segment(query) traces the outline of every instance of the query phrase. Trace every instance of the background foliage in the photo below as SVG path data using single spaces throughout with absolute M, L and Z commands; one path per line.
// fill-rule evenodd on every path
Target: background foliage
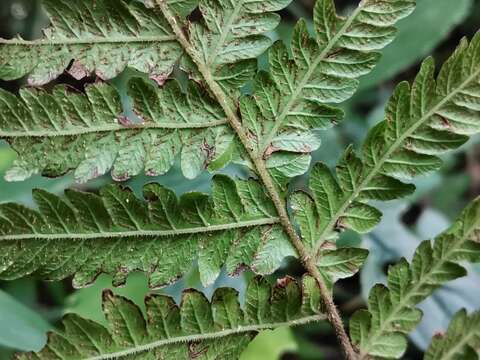
M 459 150 L 444 157 L 445 163 L 442 171 L 415 181 L 418 191 L 412 197 L 378 206 L 384 214 L 382 222 L 373 232 L 362 238 L 352 232 L 342 233 L 342 245 L 363 245 L 372 251 L 360 275 L 337 284 L 335 290 L 336 299 L 343 314 L 348 316 L 364 305 L 366 297 L 373 284 L 386 279 L 385 268 L 403 256 L 410 258 L 421 240 L 432 237 L 446 228 L 468 202 L 480 193 L 480 140 L 477 136 Z M 399 24 L 400 31 L 396 40 L 385 49 L 382 60 L 373 72 L 362 79 L 360 91 L 344 106 L 347 116 L 340 126 L 320 134 L 323 144 L 313 158 L 333 166 L 347 144 L 360 142 L 369 128 L 382 119 L 384 106 L 395 84 L 402 80 L 411 80 L 418 70 L 419 60 L 432 52 L 438 63 L 442 63 L 463 36 L 472 37 L 480 22 L 480 3 L 472 0 L 419 0 L 415 13 Z M 14 350 L 38 350 L 45 342 L 45 332 L 57 323 L 64 313 L 73 312 L 105 324 L 100 305 L 102 289 L 111 287 L 111 279 L 101 275 L 91 287 L 76 291 L 71 288 L 71 279 L 53 283 L 43 282 L 31 277 L 11 282 L 0 282 L 0 359 L 9 359 Z M 241 359 L 337 359 L 340 355 L 334 336 L 326 322 L 292 329 L 282 328 L 264 332 L 251 343 Z M 461 308 L 473 311 L 480 294 L 480 269 L 470 275 L 453 282 L 439 290 L 420 306 L 425 314 L 423 321 L 410 338 L 411 343 L 406 358 L 413 359 L 420 358 L 434 332 L 445 330 L 453 314 Z M 26 39 L 36 39 L 47 22 L 38 0 L 3 0 L 0 4 L 0 37 L 8 38 L 20 32 Z M 0 201 L 17 201 L 33 206 L 31 190 L 39 187 L 59 194 L 67 187 L 75 186 L 72 175 L 53 180 L 36 176 L 24 182 L 8 183 L 3 180 L 4 173 L 16 156 L 5 144 L 0 143 Z M 162 291 L 178 298 L 183 287 L 195 287 L 211 297 L 216 287 L 229 286 L 238 290 L 241 297 L 245 295 L 246 282 L 253 276 L 248 272 L 235 279 L 222 274 L 212 286 L 205 288 L 201 286 L 198 270 L 194 263 L 189 273 L 179 282 Z M 194 180 L 186 180 L 179 163 L 165 175 L 155 180 L 174 190 L 179 195 L 190 190 L 209 191 L 209 175 L 204 173 Z M 313 4 L 312 0 L 296 0 L 282 14 L 283 21 L 276 31 L 269 34 L 274 39 L 290 40 L 293 25 L 298 17 L 305 17 L 309 26 Z M 125 287 L 112 289 L 114 293 L 126 296 L 142 307 L 144 297 L 148 290 L 146 276 L 134 273 L 128 279 Z M 111 82 L 121 94 L 123 101 L 128 101 L 126 85 L 129 78 L 138 74 L 133 70 L 127 70 Z M 295 274 L 299 271 L 299 263 L 289 261 L 274 276 L 280 276 L 286 273 Z M 144 183 L 152 180 L 139 176 L 127 183 L 139 193 Z M 79 189 L 95 190 L 110 180 L 105 177 L 84 185 Z M 57 81 L 79 87 L 84 83 L 63 74 Z M 0 87 L 16 92 L 22 82 L 0 82 Z M 355 0 L 337 0 L 338 7 L 345 10 L 358 4 Z M 307 185 L 301 176 L 294 181 L 294 187 L 301 189 Z M 230 165 L 225 171 L 230 174 L 238 173 L 238 169 Z M 265 66 L 265 58 L 260 56 L 260 66 Z

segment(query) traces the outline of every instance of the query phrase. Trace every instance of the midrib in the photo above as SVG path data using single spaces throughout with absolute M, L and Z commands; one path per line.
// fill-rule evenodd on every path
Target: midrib
M 369 173 L 356 189 L 348 196 L 343 200 L 342 205 L 332 218 L 320 236 L 316 246 L 314 254 L 318 255 L 319 249 L 333 226 L 337 223 L 338 219 L 342 216 L 348 207 L 369 184 L 372 179 L 379 172 L 383 165 L 388 159 L 403 143 L 410 136 L 421 126 L 428 120 L 447 103 L 459 92 L 471 82 L 480 75 L 480 69 L 471 75 L 456 89 L 439 102 L 417 122 L 416 122 L 406 131 L 389 147 L 387 152 L 377 161 Z
M 375 341 L 384 331 L 387 326 L 397 314 L 400 311 L 407 305 L 412 295 L 416 293 L 424 284 L 430 275 L 434 273 L 444 264 L 449 261 L 450 261 L 449 257 L 460 247 L 468 240 L 471 234 L 479 225 L 479 223 L 475 223 L 463 237 L 457 246 L 451 249 L 442 257 L 442 261 L 436 262 L 424 278 L 424 280 L 418 282 L 411 288 L 406 296 L 400 300 L 400 301 L 393 311 L 387 316 L 385 320 L 380 327 L 374 334 L 373 336 L 369 337 L 369 341 L 366 346 L 363 350 L 364 353 L 361 355 L 361 359 L 368 355 L 368 351 Z
M 82 240 L 97 239 L 121 238 L 132 237 L 164 237 L 203 233 L 213 232 L 257 226 L 266 225 L 270 225 L 279 223 L 279 218 L 264 218 L 262 219 L 245 221 L 241 221 L 233 223 L 186 228 L 182 229 L 166 230 L 138 230 L 113 232 L 83 233 L 76 233 L 46 234 L 35 233 L 27 234 L 22 234 L 0 235 L 0 241 L 31 240 L 51 240 L 74 239 Z
M 261 145 L 257 154 L 257 156 L 262 156 L 277 133 L 283 124 L 283 122 L 290 112 L 298 97 L 310 80 L 311 77 L 320 63 L 325 60 L 331 50 L 337 42 L 344 34 L 344 33 L 362 10 L 362 4 L 360 4 L 349 17 L 344 24 L 318 56 L 314 60 L 311 65 L 290 97 L 287 103 L 277 119 L 275 119 L 275 123 L 272 129 L 265 138 Z
M 271 329 L 286 326 L 294 326 L 306 324 L 312 322 L 324 320 L 326 317 L 323 315 L 312 315 L 301 318 L 285 322 L 269 323 L 254 325 L 242 326 L 232 329 L 209 333 L 181 336 L 173 338 L 165 339 L 137 346 L 124 350 L 116 352 L 82 359 L 83 360 L 102 360 L 119 358 L 147 351 L 152 351 L 156 348 L 174 344 L 181 346 L 191 342 L 198 342 L 251 332 L 256 332 L 267 329 Z
M 81 38 L 68 38 L 48 39 L 35 40 L 11 39 L 0 39 L 0 45 L 16 45 L 35 46 L 58 45 L 80 45 L 103 44 L 128 43 L 141 43 L 162 42 L 175 41 L 176 37 L 173 35 L 165 35 L 161 36 L 155 35 L 149 36 L 116 36 L 118 37 L 113 36 L 108 38 L 101 37 Z
M 0 137 L 7 138 L 34 137 L 48 137 L 67 136 L 82 135 L 91 133 L 95 133 L 117 131 L 140 130 L 149 129 L 189 129 L 208 128 L 227 124 L 229 120 L 223 119 L 214 121 L 199 123 L 183 123 L 169 122 L 155 123 L 133 124 L 125 126 L 114 123 L 100 126 L 96 126 L 58 130 L 50 129 L 52 130 L 36 130 L 14 131 L 0 131 Z

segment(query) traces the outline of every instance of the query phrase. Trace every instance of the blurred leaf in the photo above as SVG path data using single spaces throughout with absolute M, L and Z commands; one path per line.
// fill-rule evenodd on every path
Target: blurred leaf
M 373 232 L 364 237 L 364 246 L 370 250 L 370 254 L 361 272 L 362 293 L 365 299 L 374 283 L 385 283 L 386 279 L 384 271 L 389 264 L 395 263 L 402 257 L 410 260 L 416 248 L 422 240 L 432 238 L 447 228 L 450 223 L 444 215 L 432 209 L 425 209 L 418 219 L 413 229 L 409 229 L 400 221 L 402 216 L 409 206 L 405 201 L 387 206 L 383 205 L 379 206 L 384 214 L 382 221 Z M 421 323 L 410 336 L 412 340 L 418 347 L 425 349 L 428 345 L 432 336 L 438 331 L 447 327 L 452 316 L 461 308 L 465 308 L 470 311 L 475 310 L 478 306 L 478 300 L 480 296 L 480 276 L 474 272 L 469 272 L 468 276 L 452 281 L 438 290 L 429 298 L 419 305 L 424 315 Z M 470 270 L 470 266 L 465 267 Z
M 463 196 L 468 190 L 471 184 L 471 178 L 467 173 L 455 171 L 455 173 L 447 176 L 444 176 L 441 185 L 435 188 L 431 193 L 431 198 L 432 205 L 450 217 L 455 217 L 465 206 L 467 199 L 463 200 Z M 448 192 L 444 190 L 448 188 Z
M 2 283 L 2 290 L 7 293 L 21 303 L 27 307 L 31 307 L 35 306 L 36 302 L 36 292 L 37 290 L 35 281 L 32 277 L 27 277 L 15 281 L 7 282 Z
M 110 288 L 114 293 L 128 298 L 144 310 L 144 297 L 149 291 L 147 278 L 141 273 L 135 273 L 128 277 L 126 285 L 121 288 L 111 288 L 112 280 L 111 276 L 101 275 L 92 286 L 82 289 L 76 291 L 67 298 L 67 305 L 64 313 L 75 313 L 83 317 L 93 320 L 102 324 L 107 324 L 101 309 L 101 305 L 102 299 L 101 295 L 103 290 Z
M 298 346 L 293 336 L 291 329 L 287 327 L 282 327 L 274 330 L 270 330 L 262 331 L 249 345 L 240 358 L 240 360 L 256 360 L 260 359 L 265 360 L 278 360 L 283 353 L 289 351 L 297 351 Z
M 0 345 L 21 350 L 38 350 L 42 347 L 46 340 L 46 333 L 51 327 L 45 320 L 33 311 L 16 300 L 6 293 L 0 290 L 0 324 L 8 324 L 8 326 L 2 326 L 0 333 Z
M 418 0 L 418 4 L 416 9 L 412 15 L 401 21 L 398 25 L 399 32 L 396 38 L 383 52 L 381 60 L 373 71 L 361 80 L 360 89 L 364 90 L 379 84 L 393 77 L 430 53 L 451 31 L 455 26 L 462 22 L 468 14 L 472 4 L 472 0 Z

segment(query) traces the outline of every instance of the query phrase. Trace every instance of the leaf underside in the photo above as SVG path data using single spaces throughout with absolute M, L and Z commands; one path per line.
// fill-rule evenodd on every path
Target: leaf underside
M 86 86 L 85 94 L 75 92 L 62 85 L 56 86 L 51 93 L 35 89 L 21 89 L 19 98 L 5 91 L 0 90 L 0 137 L 7 139 L 19 156 L 5 176 L 9 181 L 21 181 L 37 173 L 48 176 L 60 176 L 74 168 L 77 182 L 83 183 L 102 175 L 112 170 L 112 177 L 119 182 L 142 173 L 154 176 L 166 174 L 178 156 L 184 175 L 188 178 L 195 178 L 207 167 L 222 168 L 230 159 L 229 155 L 232 151 L 233 134 L 227 126 L 222 109 L 198 86 L 191 84 L 184 93 L 174 79 L 160 89 L 140 78 L 134 78 L 129 81 L 128 89 L 134 112 L 140 120 L 134 121 L 124 116 L 120 96 L 115 88 L 105 83 Z
M 1 136 L 7 139 L 20 156 L 5 178 L 11 181 L 23 180 L 38 173 L 48 176 L 60 176 L 73 168 L 77 182 L 84 182 L 111 171 L 114 180 L 125 180 L 138 174 L 159 175 L 166 173 L 178 155 L 184 176 L 192 180 L 206 169 L 217 170 L 234 160 L 248 162 L 243 153 L 237 146 L 222 110 L 199 88 L 191 86 L 184 95 L 169 81 L 163 90 L 154 91 L 153 86 L 137 80 L 130 85 L 129 95 L 133 98 L 135 111 L 143 122 L 124 118 L 117 93 L 108 87 L 92 105 L 90 98 L 77 97 L 77 106 L 70 104 L 70 94 L 58 87 L 52 95 L 34 90 L 23 90 L 19 101 L 8 94 L 1 93 L 0 112 Z M 388 44 L 395 34 L 393 23 L 412 12 L 414 1 L 387 1 L 381 4 L 366 0 L 347 20 L 337 17 L 332 0 L 319 0 L 314 15 L 317 37 L 316 42 L 309 38 L 304 22 L 297 23 L 292 48 L 295 57 L 289 60 L 286 47 L 278 43 L 270 50 L 272 75 L 257 74 L 254 97 L 243 97 L 240 106 L 243 122 L 250 132 L 254 152 L 264 152 L 272 177 L 280 188 L 284 188 L 289 178 L 303 174 L 308 169 L 311 159 L 309 153 L 319 147 L 319 139 L 312 131 L 330 126 L 342 118 L 342 111 L 327 104 L 340 102 L 351 96 L 358 83 L 358 77 L 370 71 L 378 59 L 376 51 Z M 30 73 L 30 80 L 43 77 L 44 83 L 57 77 L 71 60 L 75 59 L 71 72 L 79 72 L 79 68 L 87 67 L 82 76 L 94 71 L 112 74 L 100 78 L 110 78 L 116 75 L 127 65 L 148 73 L 162 85 L 170 72 L 142 68 L 137 64 L 130 64 L 126 54 L 119 55 L 96 37 L 100 31 L 106 42 L 110 38 L 130 49 L 135 48 L 123 37 L 131 28 L 158 27 L 171 36 L 172 32 L 161 15 L 151 24 L 144 24 L 149 17 L 137 15 L 157 11 L 136 3 L 114 7 L 112 0 L 100 0 L 93 5 L 83 2 L 66 9 L 67 4 L 47 1 L 45 5 L 52 21 L 51 29 L 46 32 L 47 40 L 33 43 L 17 44 L 19 40 L 3 41 L 0 45 L 4 58 L 0 58 L 0 77 L 6 78 L 15 69 L 17 77 Z M 287 5 L 291 0 L 261 2 L 249 0 L 235 1 L 204 1 L 198 3 L 204 21 L 187 25 L 192 45 L 200 61 L 208 68 L 214 79 L 227 93 L 234 92 L 253 77 L 256 68 L 254 59 L 270 46 L 270 39 L 260 34 L 275 29 L 280 17 L 274 13 Z M 47 42 L 81 41 L 94 48 L 71 50 L 71 44 L 55 45 L 67 53 L 68 61 L 47 46 Z M 195 6 L 194 1 L 170 1 L 180 22 Z M 198 82 L 203 82 L 195 68 L 184 55 L 181 66 Z M 22 69 L 18 61 L 24 58 L 43 63 Z M 118 14 L 108 32 L 104 26 L 105 16 Z M 42 49 L 56 60 L 37 55 L 34 49 Z M 146 42 L 142 46 L 158 55 L 159 51 Z M 174 108 L 177 113 L 161 113 L 161 107 Z M 142 65 L 143 58 L 133 53 L 130 57 Z M 102 111 L 99 115 L 92 115 L 91 106 Z M 325 25 L 339 31 L 326 33 Z M 43 64 L 44 58 L 48 60 L 53 69 Z M 161 62 L 152 60 L 155 66 L 163 66 Z M 108 56 L 100 55 L 104 46 Z M 165 72 L 166 76 L 157 76 L 155 72 Z M 23 55 L 13 56 L 14 51 L 20 51 Z M 174 40 L 171 46 L 180 46 Z M 13 117 L 15 126 L 9 124 Z M 116 53 L 123 61 L 115 58 Z M 93 9 L 90 13 L 84 7 Z
M 276 12 L 286 7 L 292 0 L 270 0 L 266 1 L 250 0 L 200 0 L 199 9 L 203 21 L 191 24 L 188 30 L 190 43 L 198 58 L 197 60 L 204 64 L 217 84 L 226 92 L 237 96 L 237 90 L 254 76 L 256 69 L 256 58 L 267 50 L 271 44 L 270 38 L 262 34 L 275 30 L 280 21 L 280 16 Z M 181 64 L 182 68 L 189 73 L 191 77 L 200 82 L 205 81 L 190 58 L 184 57 Z
M 381 219 L 381 213 L 367 202 L 371 200 L 385 201 L 400 198 L 411 194 L 416 188 L 412 185 L 401 182 L 439 169 L 443 163 L 438 156 L 461 146 L 468 140 L 468 136 L 480 132 L 480 33 L 469 43 L 464 38 L 456 51 L 441 68 L 438 77 L 434 78 L 435 68 L 432 58 L 425 60 L 411 87 L 406 81 L 398 85 L 387 106 L 385 119 L 370 131 L 359 155 L 351 147 L 347 148 L 336 167 L 335 175 L 326 165 L 320 163 L 316 164 L 310 174 L 309 187 L 312 196 L 299 194 L 294 195 L 303 205 L 298 207 L 296 217 L 305 217 L 308 210 L 312 219 L 316 219 L 314 227 L 310 227 L 310 238 L 316 238 L 316 252 L 327 242 L 335 242 L 341 229 L 351 229 L 360 233 L 366 233 L 373 229 Z
M 88 285 L 101 273 L 112 274 L 114 286 L 124 284 L 129 273 L 140 270 L 148 274 L 150 288 L 157 288 L 168 284 L 185 274 L 190 268 L 193 261 L 197 258 L 202 284 L 211 284 L 219 275 L 221 267 L 225 265 L 228 273 L 233 274 L 247 266 L 260 274 L 270 274 L 278 268 L 285 257 L 297 255 L 280 227 L 273 205 L 258 182 L 254 180 L 234 180 L 222 175 L 218 175 L 214 177 L 211 197 L 200 193 L 186 193 L 178 201 L 174 193 L 157 184 L 147 184 L 144 189 L 145 202 L 137 199 L 130 189 L 114 185 L 105 186 L 98 195 L 70 190 L 66 192 L 66 200 L 42 190 L 36 190 L 33 195 L 39 209 L 33 210 L 18 204 L 10 203 L 0 205 L 0 278 L 10 280 L 33 274 L 47 280 L 60 280 L 74 274 L 74 286 L 81 287 Z
M 313 40 L 308 33 L 306 22 L 301 19 L 295 26 L 290 45 L 293 56 L 291 59 L 287 47 L 280 41 L 276 42 L 268 52 L 270 69 L 269 73 L 259 73 L 254 80 L 254 95 L 241 98 L 240 108 L 244 125 L 251 133 L 250 147 L 255 154 L 267 158 L 276 152 L 310 153 L 321 145 L 312 130 L 329 128 L 343 118 L 343 112 L 338 108 L 330 106 L 344 101 L 352 96 L 358 85 L 358 78 L 370 72 L 380 58 L 377 52 L 393 40 L 396 30 L 393 26 L 397 21 L 406 16 L 414 9 L 415 1 L 382 1 L 370 0 L 362 1 L 357 9 L 344 19 L 336 15 L 334 0 L 318 0 L 314 8 L 313 21 L 316 36 Z
M 127 66 L 148 74 L 160 84 L 168 77 L 183 52 L 163 15 L 154 7 L 148 8 L 140 2 L 132 1 L 128 3 L 120 0 L 86 0 L 75 2 L 64 0 L 42 0 L 43 5 L 51 22 L 51 26 L 44 30 L 44 39 L 33 41 L 26 41 L 22 39 L 0 40 L 0 78 L 7 80 L 17 79 L 27 75 L 29 85 L 43 85 L 55 79 L 67 69 L 70 74 L 78 80 L 93 74 L 105 80 L 114 78 L 124 70 Z M 186 16 L 196 7 L 196 1 L 188 0 L 169 0 L 178 16 Z
M 296 24 L 289 49 L 279 41 L 273 45 L 264 33 L 274 30 L 281 18 L 275 12 L 285 8 L 291 0 L 164 0 L 193 48 L 186 55 L 155 1 L 87 0 L 83 1 L 43 0 L 51 24 L 40 41 L 0 40 L 0 78 L 10 80 L 26 76 L 30 85 L 45 85 L 66 70 L 78 80 L 94 74 L 101 80 L 112 79 L 128 66 L 148 74 L 156 84 L 134 77 L 127 86 L 136 118 L 127 118 L 118 93 L 111 85 L 97 81 L 80 94 L 60 85 L 48 92 L 33 88 L 23 88 L 18 96 L 0 90 L 0 134 L 20 156 L 6 175 L 8 180 L 23 180 L 35 174 L 58 177 L 73 169 L 77 182 L 86 182 L 110 171 L 114 180 L 123 181 L 142 173 L 153 176 L 165 174 L 179 157 L 183 175 L 192 180 L 206 169 L 215 171 L 232 162 L 253 166 L 236 139 L 214 91 L 207 90 L 205 72 L 229 98 L 223 101 L 241 116 L 251 153 L 264 161 L 277 189 L 286 190 L 289 180 L 308 171 L 312 152 L 321 145 L 314 129 L 327 129 L 342 119 L 344 113 L 334 105 L 349 99 L 358 88 L 358 80 L 378 63 L 378 52 L 395 38 L 395 23 L 414 11 L 415 0 L 363 0 L 348 17 L 338 17 L 333 0 L 317 0 L 312 21 L 316 38 L 311 38 L 303 19 Z M 99 195 L 69 190 L 64 199 L 39 189 L 33 192 L 37 211 L 12 203 L 0 205 L 0 279 L 10 280 L 33 274 L 47 280 L 59 280 L 73 275 L 76 288 L 88 285 L 101 273 L 113 275 L 113 285 L 123 285 L 131 271 L 145 271 L 151 288 L 163 287 L 185 274 L 197 259 L 202 285 L 212 284 L 224 266 L 229 274 L 236 274 L 245 266 L 262 275 L 273 273 L 287 256 L 298 256 L 281 226 L 274 206 L 262 185 L 255 180 L 233 180 L 220 174 L 213 178 L 212 194 L 188 193 L 179 198 L 159 184 L 146 184 L 141 201 L 127 188 L 111 185 L 102 189 Z M 293 219 L 327 286 L 358 272 L 369 252 L 358 248 L 334 248 L 340 230 L 347 229 L 366 234 L 380 221 L 381 213 L 367 202 L 391 200 L 412 194 L 415 186 L 402 182 L 441 168 L 440 154 L 459 147 L 480 130 L 480 32 L 469 43 L 465 38 L 436 75 L 433 59 L 425 59 L 413 84 L 399 83 L 387 107 L 385 120 L 372 129 L 359 153 L 349 146 L 333 171 L 323 164 L 314 165 L 306 192 L 296 192 L 289 197 Z M 180 308 L 168 297 L 153 295 L 146 299 L 147 319 L 131 301 L 105 291 L 103 305 L 109 329 L 72 314 L 66 317 L 64 330 L 50 335 L 48 345 L 38 354 L 19 355 L 26 359 L 190 358 L 209 359 L 236 359 L 259 330 L 323 319 L 318 289 L 314 279 L 304 276 L 302 285 L 287 277 L 273 287 L 258 276 L 250 282 L 243 309 L 233 289 L 217 289 L 211 303 L 197 290 L 185 291 Z M 350 321 L 350 335 L 362 359 L 373 357 L 401 358 L 407 347 L 406 335 L 420 322 L 422 314 L 416 306 L 444 283 L 467 274 L 462 261 L 480 261 L 480 200 L 476 200 L 447 232 L 419 246 L 410 264 L 404 259 L 388 270 L 388 286 L 376 285 L 369 294 L 368 309 L 357 311 Z M 426 359 L 474 358 L 479 348 L 478 316 L 458 313 L 445 336 L 434 339 Z M 169 77 L 176 65 L 194 80 L 184 89 Z M 257 72 L 256 58 L 268 49 L 269 73 Z M 253 79 L 253 94 L 240 96 L 240 88 Z M 197 6 L 202 19 L 191 22 L 186 18 Z
M 281 279 L 276 285 L 272 286 L 263 278 L 255 277 L 248 284 L 243 307 L 240 306 L 237 292 L 230 288 L 219 288 L 214 293 L 210 303 L 202 293 L 195 290 L 187 290 L 183 293 L 181 305 L 177 306 L 171 298 L 163 295 L 150 295 L 145 299 L 146 311 L 146 319 L 139 308 L 129 300 L 106 291 L 103 295 L 103 310 L 108 324 L 108 328 L 74 314 L 68 314 L 63 321 L 63 329 L 49 334 L 48 343 L 39 353 L 20 354 L 17 359 L 46 359 L 93 360 L 122 358 L 151 360 L 166 359 L 237 359 L 258 331 L 287 324 L 303 324 L 325 318 L 320 312 L 320 294 L 314 279 L 305 276 L 300 284 L 291 278 Z

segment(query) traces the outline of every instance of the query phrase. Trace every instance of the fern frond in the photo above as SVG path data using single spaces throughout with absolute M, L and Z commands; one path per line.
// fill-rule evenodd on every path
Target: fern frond
M 432 58 L 425 60 L 412 86 L 405 82 L 398 85 L 387 106 L 385 119 L 370 131 L 364 144 L 359 158 L 352 147 L 347 148 L 336 168 L 336 178 L 324 164 L 317 164 L 311 173 L 309 185 L 315 201 L 316 211 L 319 218 L 318 225 L 315 229 L 316 246 L 317 252 L 326 241 L 334 241 L 337 237 L 338 231 L 347 228 L 362 233 L 370 231 L 380 220 L 382 214 L 375 208 L 365 203 L 369 200 L 385 201 L 399 198 L 414 192 L 415 186 L 401 182 L 398 178 L 409 179 L 439 169 L 442 162 L 437 156 L 460 146 L 468 140 L 468 136 L 480 131 L 480 89 L 478 85 L 480 78 L 480 33 L 469 43 L 464 39 L 456 51 L 442 67 L 437 79 L 434 78 L 435 66 Z
M 108 185 L 101 190 L 100 195 L 70 190 L 66 192 L 67 201 L 45 191 L 37 189 L 33 195 L 38 207 L 38 211 L 14 203 L 0 204 L 0 279 L 14 279 L 33 274 L 49 280 L 59 280 L 75 274 L 74 285 L 80 287 L 90 284 L 100 272 L 113 275 L 115 285 L 124 284 L 128 273 L 139 270 L 147 273 L 151 288 L 164 286 L 186 273 L 190 268 L 193 260 L 198 259 L 201 282 L 206 285 L 211 284 L 219 274 L 224 264 L 228 272 L 233 274 L 246 265 L 259 274 L 269 274 L 276 270 L 286 256 L 297 256 L 281 228 L 271 200 L 266 195 L 263 188 L 254 180 L 234 181 L 223 175 L 214 176 L 211 198 L 202 193 L 187 193 L 178 201 L 173 192 L 157 184 L 145 185 L 144 192 L 145 202 L 138 200 L 130 190 L 114 185 Z
M 63 0 L 43 0 L 43 4 L 52 25 L 44 31 L 44 40 L 27 41 L 22 39 L 0 40 L 0 78 L 7 80 L 17 79 L 28 74 L 28 82 L 32 85 L 43 85 L 58 77 L 65 69 L 69 68 L 69 73 L 76 78 L 80 79 L 94 73 L 101 79 L 110 79 L 118 75 L 127 66 L 149 74 L 152 78 L 162 84 L 183 52 L 164 17 L 155 8 L 149 9 L 139 1 L 126 3 L 120 0 L 87 0 L 75 2 Z M 172 10 L 180 17 L 188 15 L 196 5 L 196 0 L 171 1 Z
M 270 286 L 265 279 L 257 277 L 248 283 L 243 310 L 239 303 L 237 291 L 230 288 L 221 288 L 216 290 L 210 303 L 201 292 L 194 290 L 186 290 L 183 294 L 181 304 L 179 308 L 170 297 L 159 295 L 150 295 L 145 301 L 147 318 L 145 319 L 138 307 L 129 300 L 106 291 L 103 295 L 103 309 L 109 328 L 73 314 L 67 315 L 63 321 L 64 329 L 49 334 L 48 342 L 44 349 L 38 353 L 22 354 L 17 359 L 45 359 L 94 360 L 123 358 L 148 359 L 238 359 L 243 350 L 259 331 L 284 326 L 292 326 L 320 320 L 326 318 L 320 312 L 320 301 L 318 289 L 314 280 L 309 277 L 304 277 L 301 284 L 290 278 L 281 279 L 275 286 Z
M 467 359 L 477 360 L 480 356 L 480 313 L 478 312 L 468 315 L 465 310 L 461 310 L 453 318 L 445 334 L 435 335 L 430 346 L 427 350 L 424 357 L 425 360 L 444 360 Z
M 250 0 L 199 0 L 199 8 L 203 19 L 201 23 L 192 24 L 189 29 L 190 41 L 199 58 L 209 70 L 213 78 L 225 91 L 230 92 L 240 87 L 253 77 L 256 70 L 256 58 L 271 46 L 271 40 L 262 34 L 275 29 L 280 21 L 280 16 L 275 13 L 288 5 L 292 0 L 270 0 L 266 1 Z M 199 81 L 203 80 L 192 62 L 185 58 L 183 62 L 183 68 Z
M 287 48 L 279 41 L 269 50 L 270 73 L 260 73 L 255 80 L 255 89 L 253 97 L 243 97 L 240 106 L 244 125 L 250 130 L 250 146 L 255 154 L 267 158 L 274 152 L 280 151 L 308 153 L 319 147 L 319 141 L 310 130 L 328 128 L 343 117 L 343 111 L 326 104 L 343 102 L 354 93 L 358 85 L 357 78 L 369 72 L 379 60 L 379 54 L 374 51 L 382 49 L 392 40 L 396 31 L 393 26 L 395 22 L 408 15 L 414 8 L 415 0 L 365 0 L 345 19 L 336 15 L 334 0 L 320 0 L 316 2 L 314 13 L 315 40 L 310 38 L 305 21 L 299 21 L 295 27 L 291 44 L 293 59 L 289 58 Z
M 352 318 L 350 324 L 350 332 L 352 340 L 359 348 L 363 359 L 372 356 L 390 358 L 400 358 L 406 349 L 407 345 L 405 334 L 413 330 L 421 320 L 422 312 L 415 306 L 432 294 L 437 288 L 447 282 L 466 275 L 466 269 L 460 265 L 463 261 L 480 262 L 480 199 L 477 199 L 468 207 L 450 229 L 437 237 L 433 244 L 429 241 L 425 241 L 419 245 L 410 264 L 404 259 L 388 269 L 388 287 L 381 285 L 374 286 L 370 293 L 368 301 L 368 310 L 359 310 Z
M 51 93 L 31 88 L 21 89 L 19 97 L 0 89 L 0 137 L 7 139 L 20 156 L 5 176 L 9 181 L 21 181 L 37 173 L 52 176 L 59 176 L 74 168 L 76 181 L 82 183 L 107 173 L 111 169 L 114 180 L 124 180 L 144 172 L 152 176 L 164 174 L 170 169 L 176 156 L 180 155 L 183 173 L 188 178 L 194 178 L 207 167 L 219 168 L 229 161 L 233 146 L 233 134 L 226 124 L 226 120 L 222 110 L 200 87 L 190 84 L 186 92 L 182 92 L 176 81 L 169 81 L 161 90 L 139 78 L 133 78 L 127 86 L 133 105 L 133 110 L 142 121 L 136 123 L 124 116 L 119 93 L 111 86 L 103 83 L 87 86 L 85 94 L 72 92 L 66 86 L 56 86 Z

